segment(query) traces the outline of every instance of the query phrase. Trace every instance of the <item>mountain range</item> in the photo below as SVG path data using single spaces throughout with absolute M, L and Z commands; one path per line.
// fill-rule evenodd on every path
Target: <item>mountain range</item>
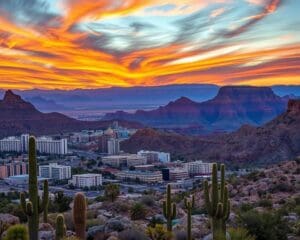
M 140 122 L 151 127 L 167 129 L 194 129 L 196 133 L 201 133 L 203 134 L 213 132 L 233 131 L 245 124 L 257 126 L 263 124 L 282 113 L 286 110 L 286 106 L 288 99 L 287 97 L 280 97 L 275 94 L 271 88 L 265 87 L 235 86 L 226 86 L 220 88 L 217 95 L 210 100 L 202 102 L 196 102 L 186 97 L 182 97 L 165 105 L 156 109 L 148 111 L 143 110 L 139 110 L 134 113 L 130 113 L 122 111 L 106 114 L 104 120 L 119 119 Z
M 259 127 L 244 125 L 238 130 L 231 133 L 226 133 L 211 135 L 203 137 L 188 136 L 177 134 L 177 133 L 151 129 L 141 129 L 128 140 L 122 142 L 121 149 L 127 152 L 134 153 L 140 149 L 171 152 L 173 159 L 180 159 L 184 158 L 190 160 L 194 160 L 198 159 L 208 161 L 227 162 L 231 167 L 235 165 L 245 165 L 250 166 L 254 163 L 264 165 L 271 163 L 292 159 L 300 155 L 300 100 L 289 100 L 287 110 L 274 119 Z
M 36 135 L 53 134 L 58 134 L 66 132 L 78 131 L 85 129 L 101 129 L 106 128 L 113 122 L 109 121 L 80 121 L 66 116 L 60 113 L 52 112 L 54 113 L 43 113 L 39 111 L 31 104 L 9 90 L 5 94 L 3 100 L 0 100 L 0 137 L 23 134 L 21 133 L 28 133 Z M 122 121 L 119 124 L 125 127 L 140 128 L 141 124 Z
M 131 111 L 138 110 L 136 109 L 149 110 L 154 109 L 160 106 L 165 105 L 169 102 L 184 96 L 192 100 L 193 101 L 200 102 L 208 100 L 216 96 L 220 87 L 218 85 L 208 84 L 181 84 L 179 85 L 151 86 L 141 86 L 126 88 L 119 87 L 92 89 L 58 90 L 44 90 L 40 89 L 24 90 L 14 90 L 15 93 L 19 95 L 24 99 L 33 103 L 38 110 L 47 112 L 55 110 L 72 116 L 79 117 L 79 115 L 85 114 L 89 110 L 95 110 L 103 112 L 122 110 Z M 300 85 L 275 85 L 271 87 L 275 94 L 280 96 L 291 95 L 300 96 Z M 5 90 L 0 90 L 0 99 L 4 96 Z M 78 115 L 69 113 L 72 111 L 80 111 Z

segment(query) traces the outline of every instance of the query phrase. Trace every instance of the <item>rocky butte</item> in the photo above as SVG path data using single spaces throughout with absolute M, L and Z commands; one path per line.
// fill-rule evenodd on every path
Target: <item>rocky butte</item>
M 266 87 L 234 86 L 226 86 L 220 88 L 218 94 L 212 99 L 201 103 L 195 102 L 185 97 L 182 97 L 173 102 L 154 110 L 149 111 L 139 110 L 132 114 L 121 111 L 114 113 L 107 114 L 104 119 L 121 119 L 140 122 L 146 125 L 157 128 L 164 128 L 169 129 L 198 127 L 201 133 L 231 131 L 236 130 L 244 124 L 250 124 L 256 126 L 261 125 L 282 113 L 286 110 L 287 99 L 279 97 L 273 92 L 271 88 Z

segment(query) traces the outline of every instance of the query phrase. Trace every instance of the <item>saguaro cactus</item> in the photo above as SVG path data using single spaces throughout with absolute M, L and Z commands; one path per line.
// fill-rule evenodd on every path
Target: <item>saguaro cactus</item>
M 184 201 L 185 207 L 187 210 L 187 240 L 192 240 L 192 235 L 191 231 L 192 225 L 191 217 L 192 213 L 192 208 L 193 210 L 195 203 L 195 199 L 193 194 L 192 197 L 190 200 L 186 198 L 185 199 Z
M 204 186 L 205 203 L 209 215 L 211 219 L 211 223 L 213 232 L 213 240 L 226 240 L 226 221 L 228 220 L 230 213 L 230 201 L 228 198 L 228 189 L 225 183 L 225 167 L 222 163 L 221 168 L 220 184 L 218 178 L 218 173 L 217 164 L 214 162 L 212 170 L 212 180 L 211 189 L 209 189 L 209 185 L 207 181 L 205 181 Z
M 75 229 L 76 237 L 77 237 L 82 240 L 85 240 L 86 232 L 86 210 L 87 212 L 86 200 L 85 195 L 82 193 L 77 193 L 75 196 L 73 210 L 73 218 Z
M 21 193 L 20 198 L 21 206 L 24 212 L 28 218 L 28 222 L 29 234 L 30 240 L 38 240 L 39 215 L 41 213 L 48 207 L 48 184 L 47 179 L 44 183 L 44 194 L 43 201 L 41 201 L 38 195 L 37 167 L 36 154 L 36 143 L 34 137 L 30 137 L 29 140 L 29 187 L 28 185 L 29 191 L 29 201 L 26 203 L 25 193 Z
M 4 240 L 29 240 L 28 236 L 28 232 L 26 227 L 23 225 L 18 224 L 20 225 L 15 225 L 9 228 L 7 232 L 6 237 L 5 236 Z
M 66 233 L 66 231 L 64 217 L 62 214 L 59 214 L 56 218 L 56 229 L 55 240 L 61 240 L 65 237 Z
M 167 223 L 167 230 L 170 232 L 172 232 L 172 222 L 176 217 L 176 204 L 174 203 L 172 203 L 171 196 L 171 186 L 169 185 L 167 185 L 167 197 L 166 201 L 163 201 L 163 212 L 165 219 L 166 217 Z

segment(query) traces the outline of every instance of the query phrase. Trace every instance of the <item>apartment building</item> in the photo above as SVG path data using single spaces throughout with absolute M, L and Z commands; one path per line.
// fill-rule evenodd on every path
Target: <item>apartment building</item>
M 67 166 L 59 165 L 56 163 L 52 163 L 48 165 L 43 165 L 39 166 L 39 176 L 44 178 L 48 178 L 56 180 L 60 180 L 69 179 L 71 178 L 71 166 Z
M 102 175 L 100 174 L 80 174 L 78 175 L 74 175 L 72 176 L 72 180 L 68 183 L 72 183 L 75 186 L 80 188 L 89 187 L 97 186 L 102 185 Z

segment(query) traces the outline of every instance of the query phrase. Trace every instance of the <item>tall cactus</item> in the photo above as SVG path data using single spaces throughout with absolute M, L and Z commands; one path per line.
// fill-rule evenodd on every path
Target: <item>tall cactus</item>
M 205 181 L 204 186 L 205 203 L 209 215 L 211 219 L 212 228 L 213 232 L 213 240 L 226 240 L 226 221 L 228 220 L 230 213 L 230 201 L 228 197 L 228 189 L 225 182 L 225 166 L 223 163 L 221 166 L 221 178 L 219 184 L 218 177 L 218 173 L 217 164 L 214 162 L 212 170 L 212 180 L 211 189 L 209 189 L 209 185 L 207 181 Z
M 77 237 L 82 240 L 85 240 L 86 236 L 86 214 L 87 210 L 86 201 L 85 195 L 82 193 L 77 193 L 75 196 L 73 208 L 73 218 L 75 229 L 76 237 Z
M 185 207 L 187 210 L 187 240 L 192 240 L 192 234 L 191 230 L 192 226 L 192 219 L 191 221 L 192 209 L 194 208 L 195 204 L 195 198 L 193 194 L 191 200 L 188 200 L 186 197 L 184 200 Z
M 28 236 L 28 232 L 26 227 L 23 225 L 15 225 L 11 227 L 7 230 L 6 237 L 5 236 L 4 240 L 29 240 Z
M 28 185 L 29 191 L 29 200 L 27 203 L 24 192 L 20 194 L 20 200 L 22 209 L 28 218 L 28 222 L 29 236 L 30 240 L 38 240 L 39 215 L 41 213 L 48 207 L 48 182 L 44 180 L 44 187 L 43 202 L 38 195 L 37 167 L 36 152 L 36 145 L 35 138 L 31 136 L 29 139 L 29 187 Z
M 171 187 L 168 183 L 167 188 L 167 197 L 166 201 L 163 201 L 163 212 L 165 219 L 166 217 L 167 223 L 167 228 L 168 232 L 172 232 L 172 222 L 176 217 L 176 204 L 174 203 L 172 203 L 171 196 Z
M 64 238 L 66 234 L 66 229 L 65 225 L 64 216 L 61 214 L 59 214 L 56 218 L 56 225 L 55 240 L 60 240 L 64 239 Z

